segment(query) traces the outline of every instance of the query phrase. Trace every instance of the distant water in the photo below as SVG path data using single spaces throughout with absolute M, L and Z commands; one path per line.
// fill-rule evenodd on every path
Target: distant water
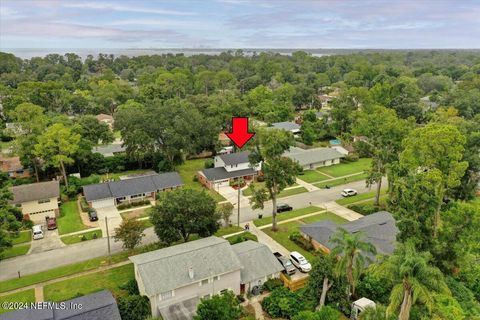
M 130 57 L 146 55 L 179 54 L 184 54 L 185 56 L 189 56 L 201 54 L 210 55 L 217 55 L 229 51 L 233 53 L 238 49 L 152 49 L 116 49 L 112 48 L 98 49 L 72 48 L 4 48 L 0 48 L 0 51 L 14 54 L 18 57 L 25 59 L 29 59 L 33 57 L 43 57 L 51 53 L 64 55 L 66 53 L 75 53 L 84 59 L 89 55 L 96 57 L 99 53 L 110 54 L 117 56 L 125 55 Z M 337 48 L 333 50 L 321 49 L 242 49 L 245 55 L 249 56 L 255 53 L 266 52 L 270 52 L 279 53 L 285 55 L 290 55 L 292 52 L 302 50 L 310 53 L 315 56 L 321 56 L 339 53 Z

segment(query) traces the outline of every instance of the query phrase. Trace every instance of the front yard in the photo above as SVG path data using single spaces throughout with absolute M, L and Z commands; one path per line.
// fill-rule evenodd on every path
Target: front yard
M 316 170 L 306 170 L 302 172 L 304 173 L 300 175 L 299 174 L 298 178 L 308 183 L 320 182 L 321 181 L 326 180 L 331 178 L 327 176 Z
M 369 168 L 371 164 L 371 158 L 360 158 L 358 161 L 341 163 L 336 165 L 318 168 L 317 171 L 328 175 L 334 177 L 341 177 L 347 175 L 363 172 Z
M 60 235 L 74 232 L 83 230 L 89 228 L 83 224 L 80 215 L 76 201 L 69 201 L 63 203 L 60 207 L 60 217 L 57 219 L 58 231 Z
M 205 159 L 194 159 L 192 160 L 187 160 L 181 165 L 176 168 L 176 170 L 180 175 L 186 187 L 193 189 L 200 190 L 204 190 L 210 195 L 218 202 L 221 202 L 227 200 L 216 191 L 205 188 L 199 181 L 194 181 L 194 177 L 196 176 L 197 172 L 204 169 Z
M 5 259 L 14 257 L 22 255 L 25 255 L 29 250 L 31 245 L 29 244 L 22 244 L 20 245 L 15 245 L 12 247 L 5 250 L 2 255 L 2 259 Z
M 319 207 L 314 206 L 310 206 L 305 208 L 294 210 L 288 212 L 280 213 L 277 214 L 277 222 L 286 220 L 301 216 L 312 213 L 322 211 L 323 209 Z M 272 223 L 272 217 L 270 216 L 268 217 L 264 217 L 260 219 L 254 220 L 254 222 L 255 226 L 259 227 L 267 225 Z
M 310 252 L 305 250 L 297 244 L 288 238 L 293 232 L 299 232 L 299 228 L 301 224 L 306 223 L 310 223 L 322 220 L 330 220 L 338 224 L 342 224 L 348 221 L 332 213 L 328 212 L 324 212 L 317 215 L 315 215 L 302 219 L 281 224 L 278 225 L 278 231 L 274 232 L 269 228 L 266 228 L 262 230 L 273 239 L 290 251 L 295 251 L 299 252 L 307 258 L 307 260 L 313 260 L 314 256 L 315 256 L 314 252 Z
M 335 202 L 341 205 L 346 205 L 374 198 L 376 193 L 376 191 L 373 191 L 369 192 L 358 194 L 354 196 L 349 197 L 336 200 Z M 383 188 L 380 192 L 381 196 L 385 194 L 386 194 L 387 190 Z
M 35 293 L 34 289 L 29 289 L 23 291 L 0 297 L 0 314 L 12 311 L 15 311 L 12 309 L 4 309 L 4 302 L 21 302 L 26 303 L 35 302 Z
M 98 229 L 96 230 L 88 231 L 83 233 L 67 236 L 62 237 L 60 238 L 62 242 L 68 245 L 90 240 L 100 238 L 102 237 L 102 230 Z
M 320 188 L 326 188 L 326 186 L 332 187 L 341 185 L 346 184 L 352 182 L 364 180 L 366 179 L 367 175 L 366 173 L 359 173 L 361 174 L 357 174 L 343 178 L 340 178 L 323 182 L 318 183 L 314 183 L 314 185 Z
M 30 242 L 31 240 L 31 232 L 30 230 L 26 230 L 24 231 L 20 231 L 17 237 L 12 237 L 12 245 L 21 244 L 21 243 Z
M 44 288 L 44 293 L 45 301 L 52 301 L 57 302 L 67 300 L 82 295 L 93 293 L 104 289 L 108 289 L 116 296 L 120 296 L 126 293 L 118 287 L 135 278 L 134 277 L 133 264 L 129 263 L 129 264 L 122 266 L 70 279 L 47 285 Z

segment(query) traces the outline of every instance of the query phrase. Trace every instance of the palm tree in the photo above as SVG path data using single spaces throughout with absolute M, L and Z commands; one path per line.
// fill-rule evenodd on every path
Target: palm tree
M 431 254 L 427 252 L 417 252 L 412 242 L 404 244 L 399 244 L 393 255 L 380 264 L 373 266 L 373 272 L 395 284 L 390 295 L 390 303 L 387 309 L 387 314 L 393 314 L 400 308 L 399 320 L 408 320 L 411 308 L 415 303 L 419 302 L 425 305 L 430 312 L 432 311 L 434 302 L 434 292 L 451 294 L 444 280 L 443 275 L 439 269 L 430 265 Z
M 350 292 L 353 297 L 355 297 L 355 292 L 357 279 L 365 268 L 369 259 L 365 254 L 370 253 L 374 255 L 376 254 L 376 248 L 370 243 L 362 241 L 363 234 L 359 233 L 351 234 L 343 228 L 339 228 L 337 232 L 332 237 L 330 240 L 336 247 L 331 252 L 340 257 L 335 269 L 335 273 L 338 275 L 345 274 L 350 287 Z
M 382 305 L 379 304 L 375 306 L 377 307 L 371 307 L 367 308 L 363 311 L 361 313 L 359 317 L 359 320 L 386 320 L 393 319 L 392 317 L 388 317 L 386 314 L 386 307 Z

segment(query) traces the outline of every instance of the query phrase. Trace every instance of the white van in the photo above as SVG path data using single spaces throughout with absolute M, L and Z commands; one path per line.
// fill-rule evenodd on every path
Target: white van
M 44 234 L 41 225 L 34 225 L 32 229 L 33 237 L 34 240 L 40 239 L 44 238 Z

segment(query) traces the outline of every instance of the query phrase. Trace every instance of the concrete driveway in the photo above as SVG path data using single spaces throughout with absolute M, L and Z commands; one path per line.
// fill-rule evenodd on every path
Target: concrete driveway
M 61 240 L 57 229 L 53 230 L 48 230 L 44 226 L 44 238 L 37 240 L 32 240 L 30 249 L 28 254 L 40 253 L 41 252 L 48 251 L 64 247 L 66 246 Z
M 98 224 L 102 232 L 102 237 L 107 237 L 106 223 L 105 218 L 107 218 L 108 230 L 111 237 L 114 233 L 114 229 L 118 227 L 122 223 L 122 218 L 119 212 L 115 206 L 110 206 L 112 207 L 97 208 L 97 214 L 99 219 Z
M 238 198 L 238 190 L 235 189 L 230 186 L 220 186 L 214 189 L 223 196 L 228 201 L 236 206 L 237 206 Z M 243 196 L 242 192 L 240 190 L 240 206 L 243 207 L 249 206 L 249 200 L 247 197 Z

